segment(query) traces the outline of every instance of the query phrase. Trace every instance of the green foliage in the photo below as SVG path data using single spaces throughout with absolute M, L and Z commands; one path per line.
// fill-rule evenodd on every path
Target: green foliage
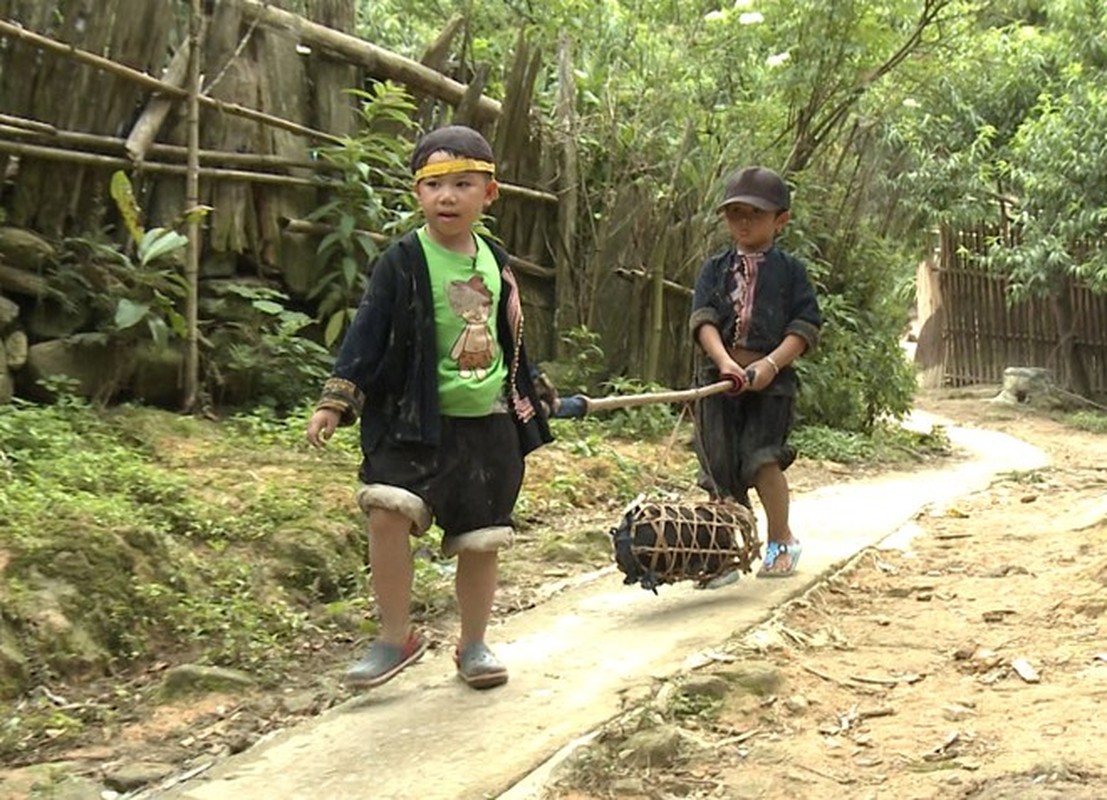
M 860 430 L 882 414 L 900 414 L 911 399 L 909 372 L 893 362 L 904 325 L 914 267 L 929 244 L 919 205 L 896 179 L 907 169 L 904 138 L 888 129 L 904 112 L 915 88 L 940 79 L 950 47 L 969 52 L 975 6 L 954 0 L 927 3 L 860 0 L 837 4 L 768 2 L 731 4 L 718 9 L 660 2 L 558 0 L 540 5 L 446 3 L 433 9 L 407 0 L 389 0 L 375 7 L 369 25 L 374 39 L 410 52 L 437 31 L 444 13 L 464 12 L 469 27 L 459 57 L 463 69 L 486 57 L 505 64 L 520 30 L 532 45 L 552 51 L 563 34 L 571 43 L 577 110 L 574 135 L 581 165 L 583 253 L 598 245 L 586 237 L 619 234 L 624 223 L 641 254 L 679 219 L 690 246 L 667 254 L 669 277 L 688 285 L 707 250 L 718 245 L 721 229 L 712 211 L 722 175 L 739 164 L 762 163 L 789 171 L 795 186 L 797 229 L 788 233 L 795 250 L 832 277 L 820 287 L 846 324 L 825 343 L 836 390 L 828 409 L 810 408 L 817 419 L 832 420 L 844 409 L 847 422 Z M 561 392 L 597 393 L 604 375 L 594 373 L 605 362 L 588 354 L 583 340 L 566 360 L 549 368 Z M 545 110 L 553 109 L 559 88 L 554 59 L 544 59 L 536 103 Z M 618 313 L 581 286 L 582 305 L 595 305 L 592 315 Z M 856 367 L 893 366 L 890 387 Z M 632 198 L 640 198 L 640 209 L 631 217 L 613 219 Z M 964 107 L 967 95 L 947 104 L 950 113 Z M 992 79 L 978 64 L 978 80 Z M 1019 92 L 1033 82 L 1019 81 Z
M 294 609 L 283 599 L 271 596 L 271 585 L 264 570 L 245 558 L 220 552 L 217 558 L 193 556 L 190 560 L 198 578 L 185 589 L 175 588 L 164 583 L 138 583 L 135 593 L 149 617 L 141 621 L 146 629 L 169 625 L 173 635 L 181 641 L 203 643 L 202 659 L 212 664 L 248 668 L 265 678 L 276 677 L 283 657 L 287 657 L 308 624 L 308 616 L 304 611 Z
M 600 343 L 601 339 L 599 333 L 583 325 L 561 332 L 561 340 L 564 346 L 564 353 L 558 361 L 545 365 L 545 369 L 557 389 L 559 396 L 579 393 L 594 394 L 600 389 L 604 370 L 605 356 Z
M 876 425 L 870 433 L 849 431 L 823 425 L 804 425 L 792 433 L 791 442 L 804 458 L 848 464 L 914 462 L 933 456 L 948 455 L 951 451 L 951 444 L 943 426 L 934 426 L 930 431 L 923 433 L 913 431 L 891 424 Z
M 1103 411 L 1092 411 L 1087 410 L 1071 413 L 1065 417 L 1065 423 L 1077 429 L 1095 434 L 1103 435 L 1107 434 L 1107 414 Z
M 708 722 L 718 718 L 723 709 L 724 704 L 722 699 L 708 694 L 689 694 L 682 692 L 677 692 L 673 697 L 667 709 L 668 715 L 673 719 L 678 721 L 693 719 L 703 722 Z
M 910 156 L 910 168 L 900 174 L 900 184 L 917 199 L 925 221 L 975 224 L 1000 217 L 1016 234 L 990 248 L 989 263 L 1009 278 L 1013 298 L 1056 294 L 1066 277 L 1074 277 L 1094 287 L 1107 288 L 1107 259 L 1101 242 L 1107 217 L 1107 152 L 1107 93 L 1102 89 L 1105 64 L 1102 37 L 1086 35 L 1103 29 L 1105 12 L 1100 3 L 1058 2 L 1025 9 L 1025 16 L 1004 19 L 991 14 L 955 41 L 956 51 L 918 83 L 912 101 L 889 130 Z
M 679 407 L 666 404 L 650 404 L 608 412 L 604 427 L 613 436 L 629 439 L 655 440 L 666 435 L 673 435 L 681 416 Z M 667 387 L 634 379 L 616 377 L 604 382 L 605 396 L 615 396 L 665 391 Z
M 420 546 L 415 549 L 413 565 L 412 606 L 415 613 L 426 614 L 440 613 L 453 605 L 454 588 L 454 577 L 456 573 L 456 559 L 443 560 L 427 546 Z M 435 528 L 429 533 L 430 541 L 440 541 L 441 530 Z
M 997 244 L 989 253 L 991 263 L 1009 276 L 1013 298 L 1029 295 L 1050 295 L 1064 290 L 1063 276 L 1072 276 L 1095 288 L 1107 292 L 1107 250 L 1102 243 L 1107 224 L 1107 115 L 1107 91 L 1102 86 L 1104 72 L 1090 71 L 1079 65 L 1072 65 L 1063 71 L 1064 91 L 1056 96 L 1043 95 L 1031 118 L 1024 122 L 1012 141 L 1009 177 L 1021 200 L 1016 217 L 1019 239 L 1013 246 L 1005 242 Z
M 74 623 L 74 640 L 26 625 L 17 644 L 35 673 L 67 674 L 83 668 L 69 650 L 86 641 L 96 646 L 88 655 L 91 665 L 125 665 L 157 648 L 195 647 L 192 659 L 253 669 L 266 678 L 294 653 L 308 629 L 313 596 L 336 602 L 361 593 L 352 576 L 362 567 L 363 547 L 342 548 L 332 535 L 320 535 L 305 568 L 329 570 L 320 583 L 271 573 L 272 552 L 292 541 L 298 554 L 321 522 L 318 472 L 309 480 L 260 480 L 249 463 L 270 446 L 281 446 L 279 464 L 287 460 L 286 433 L 258 442 L 258 431 L 279 428 L 270 410 L 261 412 L 252 426 L 245 415 L 216 429 L 197 420 L 141 409 L 99 410 L 78 399 L 63 396 L 57 404 L 42 408 L 20 401 L 0 407 L 0 549 L 9 554 L 0 590 L 7 621 L 17 623 L 50 603 Z M 162 443 L 173 438 L 211 451 L 213 469 L 196 477 L 182 468 Z M 314 464 L 352 471 L 357 459 L 347 450 L 337 450 Z M 223 472 L 222 461 L 236 478 L 213 489 L 208 485 Z M 298 428 L 302 451 L 302 416 L 283 425 Z M 341 619 L 328 617 L 320 622 L 337 626 Z
M 317 150 L 318 156 L 340 169 L 340 178 L 325 180 L 331 199 L 308 215 L 310 219 L 334 226 L 321 240 L 317 250 L 323 273 L 308 295 L 317 301 L 319 321 L 323 324 L 325 344 L 329 346 L 338 341 L 352 317 L 357 303 L 366 286 L 366 267 L 377 257 L 380 247 L 377 236 L 391 237 L 412 227 L 414 223 L 414 203 L 408 178 L 411 142 L 404 137 L 413 127 L 410 115 L 413 106 L 410 96 L 400 87 L 387 82 L 375 85 L 371 91 L 349 90 L 362 101 L 360 108 L 362 131 L 353 137 L 344 137 L 340 144 L 322 147 Z
M 299 406 L 306 397 L 314 395 L 331 370 L 332 358 L 328 350 L 313 340 L 299 334 L 314 321 L 304 313 L 288 308 L 289 298 L 285 293 L 270 288 L 247 284 L 233 284 L 225 288 L 227 295 L 246 302 L 251 312 L 238 322 L 225 322 L 209 335 L 211 345 L 205 363 L 208 383 L 218 396 L 218 387 L 226 387 L 237 398 L 249 398 L 253 403 L 283 412 Z
M 6 761 L 15 759 L 31 748 L 36 740 L 50 739 L 56 741 L 79 735 L 94 722 L 111 722 L 110 716 L 95 713 L 101 709 L 96 703 L 84 708 L 64 710 L 58 708 L 55 698 L 44 692 L 22 700 L 2 722 L 0 729 L 0 758 Z M 44 770 L 43 780 L 38 782 L 41 788 L 46 781 L 54 782 L 49 770 Z M 60 783 L 70 777 L 60 768 L 56 776 Z M 97 717 L 101 719 L 86 720 L 82 717 Z
M 184 245 L 184 237 L 172 231 L 156 228 L 144 234 L 139 246 L 137 263 L 108 243 L 89 239 L 68 239 L 63 242 L 56 269 L 51 277 L 52 296 L 70 309 L 90 308 L 93 313 L 92 332 L 78 334 L 76 338 L 84 341 L 120 344 L 149 340 L 163 348 L 174 338 L 183 339 L 187 332 L 186 321 L 177 308 L 187 293 L 187 284 L 170 257 Z
M 847 307 L 842 297 L 829 296 L 821 303 L 825 319 L 822 343 L 818 352 L 797 362 L 802 388 L 797 401 L 797 414 L 802 423 L 831 425 L 845 431 L 871 433 L 879 421 L 886 417 L 901 418 L 909 411 L 915 389 L 914 368 L 906 361 L 898 343 L 898 332 L 903 327 L 890 325 L 888 319 L 882 320 L 872 311 L 866 312 Z

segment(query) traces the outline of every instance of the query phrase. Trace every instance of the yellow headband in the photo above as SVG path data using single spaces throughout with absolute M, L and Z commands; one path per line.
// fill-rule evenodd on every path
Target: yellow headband
M 416 181 L 447 174 L 466 172 L 483 172 L 495 175 L 495 165 L 489 162 L 473 159 L 456 159 L 428 164 L 417 170 L 414 177 Z

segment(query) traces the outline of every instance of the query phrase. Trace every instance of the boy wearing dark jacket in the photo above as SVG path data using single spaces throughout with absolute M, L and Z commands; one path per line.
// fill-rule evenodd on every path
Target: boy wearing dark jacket
M 343 341 L 332 374 L 307 428 L 307 438 L 322 447 L 337 427 L 359 421 L 363 457 L 357 501 L 369 520 L 371 578 L 380 618 L 379 636 L 346 674 L 346 683 L 356 689 L 380 685 L 420 658 L 427 644 L 411 625 L 410 608 L 413 567 L 410 537 L 424 534 L 434 521 L 443 529 L 442 552 L 459 557 L 455 583 L 462 625 L 455 655 L 459 677 L 476 689 L 505 684 L 508 672 L 484 641 L 497 585 L 498 551 L 513 541 L 511 515 L 523 481 L 525 455 L 552 438 L 534 388 L 522 338 L 523 323 L 519 292 L 503 249 L 473 232 L 473 226 L 498 195 L 492 149 L 480 133 L 463 126 L 449 126 L 430 132 L 417 143 L 412 160 L 416 195 L 427 224 L 390 246 L 376 262 L 365 295 Z

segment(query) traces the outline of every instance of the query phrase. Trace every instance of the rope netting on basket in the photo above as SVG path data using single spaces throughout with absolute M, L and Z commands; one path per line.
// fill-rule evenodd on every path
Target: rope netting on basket
M 640 583 L 643 588 L 656 592 L 656 586 L 683 580 L 694 580 L 701 584 L 736 571 L 751 573 L 751 562 L 761 554 L 755 518 L 750 510 L 738 504 L 711 502 L 689 504 L 683 503 L 648 501 L 639 496 L 625 511 L 621 523 L 611 531 L 617 566 L 625 575 L 624 584 Z

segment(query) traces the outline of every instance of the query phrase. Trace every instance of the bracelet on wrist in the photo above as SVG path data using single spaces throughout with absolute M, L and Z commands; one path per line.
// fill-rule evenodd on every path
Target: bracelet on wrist
M 765 355 L 764 360 L 766 361 L 773 367 L 775 374 L 779 374 L 781 370 L 780 366 L 771 355 Z

